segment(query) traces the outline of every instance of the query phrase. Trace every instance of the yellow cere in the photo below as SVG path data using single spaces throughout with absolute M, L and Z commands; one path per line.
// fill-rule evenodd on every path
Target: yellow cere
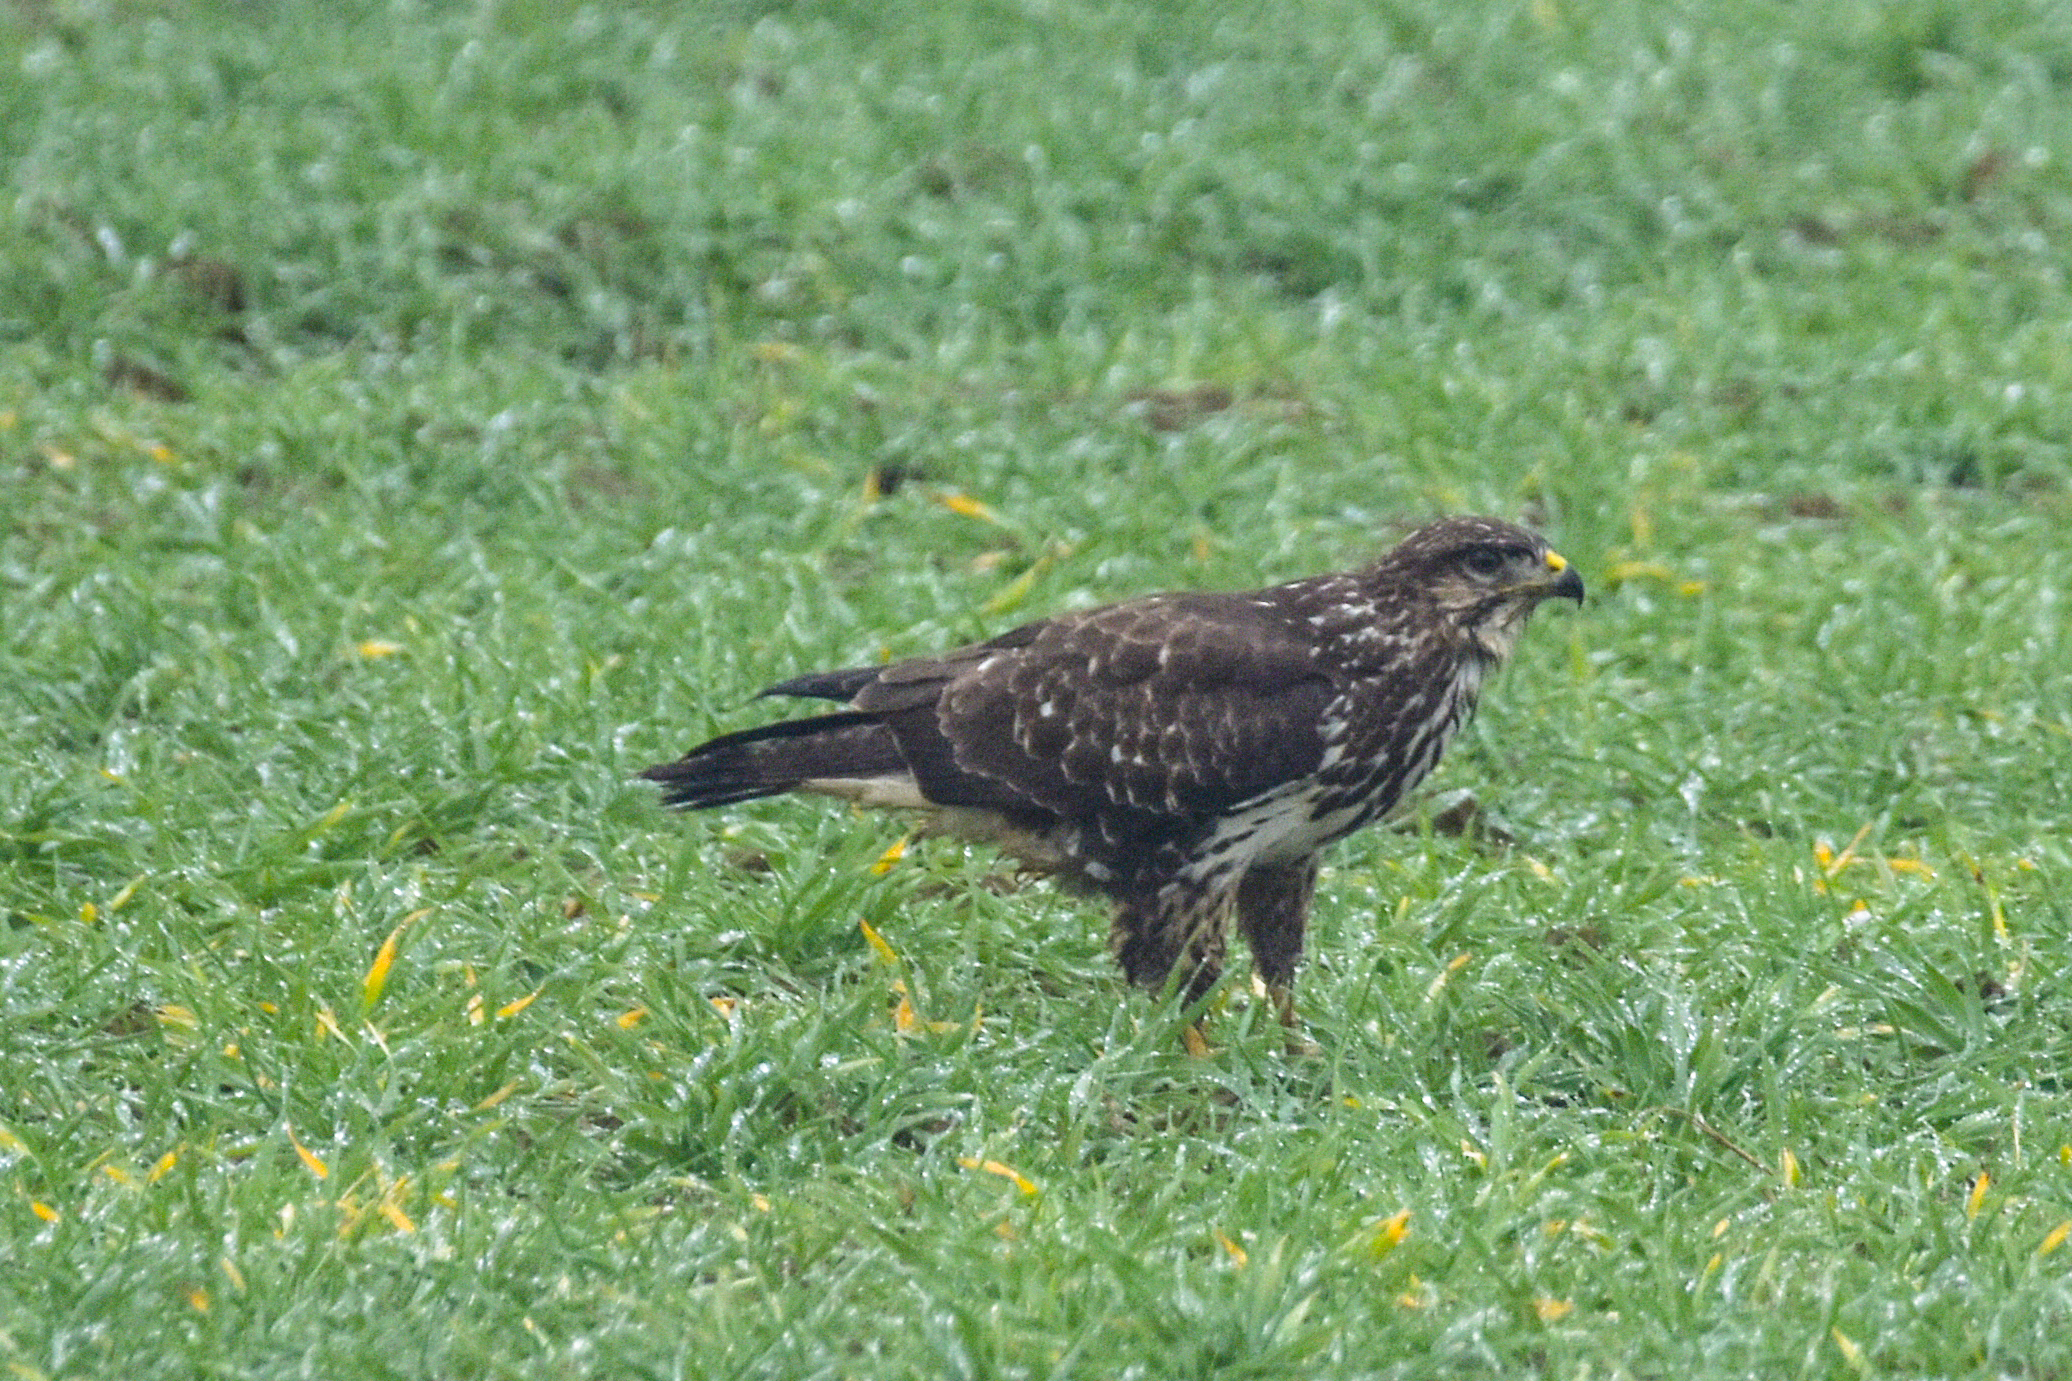
M 1564 571 L 1570 563 L 1558 553 L 1550 550 L 1546 555 L 1545 560 L 1547 567 L 1552 571 L 1558 573 Z

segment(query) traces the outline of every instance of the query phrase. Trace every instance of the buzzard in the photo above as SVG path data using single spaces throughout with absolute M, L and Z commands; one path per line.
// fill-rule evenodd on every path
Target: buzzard
M 1243 593 L 1165 593 L 1045 619 L 937 656 L 798 676 L 760 694 L 839 701 L 847 708 L 724 734 L 645 772 L 672 805 L 700 809 L 795 791 L 931 813 L 935 828 L 990 840 L 1025 863 L 1113 899 L 1112 946 L 1129 980 L 1155 990 L 1172 980 L 1191 1001 L 1218 980 L 1233 917 L 1282 1021 L 1295 1031 L 1292 988 L 1322 848 L 1385 814 L 1432 769 L 1542 600 L 1584 598 L 1579 574 L 1533 532 L 1487 517 L 1453 517 L 1420 528 L 1370 566 Z

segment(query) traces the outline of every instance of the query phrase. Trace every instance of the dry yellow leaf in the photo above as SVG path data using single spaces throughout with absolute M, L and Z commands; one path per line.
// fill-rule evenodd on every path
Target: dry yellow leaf
M 959 1157 L 957 1163 L 964 1168 L 977 1170 L 1011 1180 L 1024 1195 L 1033 1196 L 1039 1192 L 1038 1186 L 1004 1163 L 990 1159 L 982 1160 L 970 1157 Z
M 363 979 L 363 1011 L 371 1011 L 381 997 L 397 954 L 401 935 L 410 921 L 406 920 L 393 929 L 378 948 L 376 955 Z
M 520 1013 L 532 1004 L 545 991 L 543 986 L 522 997 L 505 1004 L 497 1009 L 495 1015 L 500 1019 L 507 1019 Z
M 1377 1259 L 1391 1252 L 1400 1244 L 1407 1234 L 1413 1211 L 1406 1208 L 1377 1222 L 1370 1248 L 1372 1253 Z
M 900 962 L 897 952 L 867 920 L 859 919 L 859 928 L 880 962 L 895 966 Z
M 319 1180 L 329 1179 L 330 1169 L 323 1160 L 301 1143 L 290 1128 L 286 1132 L 294 1150 L 305 1166 Z
M 1842 1354 L 1845 1361 L 1853 1369 L 1860 1371 L 1865 1367 L 1865 1359 L 1861 1347 L 1836 1327 L 1831 1327 L 1831 1336 Z
M 872 874 L 881 876 L 888 873 L 903 857 L 913 836 L 909 835 L 902 838 L 889 847 L 884 852 L 871 866 L 870 870 Z
M 992 507 L 984 502 L 958 491 L 946 491 L 937 495 L 938 502 L 957 514 L 1004 528 L 1007 524 Z

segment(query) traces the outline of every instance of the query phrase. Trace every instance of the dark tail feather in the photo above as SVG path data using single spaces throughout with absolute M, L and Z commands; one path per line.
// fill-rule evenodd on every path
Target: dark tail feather
M 771 686 L 759 692 L 756 698 L 779 696 L 806 697 L 848 702 L 866 685 L 878 678 L 883 668 L 854 668 L 806 674 Z
M 715 807 L 788 792 L 807 779 L 876 776 L 907 770 L 890 731 L 874 715 L 849 712 L 774 723 L 719 736 L 692 750 L 681 759 L 644 769 L 639 775 L 662 786 L 665 803 L 690 809 Z

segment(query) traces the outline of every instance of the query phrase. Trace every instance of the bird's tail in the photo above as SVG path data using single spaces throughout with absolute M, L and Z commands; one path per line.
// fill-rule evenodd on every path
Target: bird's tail
M 874 714 L 844 712 L 770 724 L 715 737 L 677 760 L 647 768 L 639 775 L 662 786 L 665 803 L 689 809 L 715 807 L 788 792 L 809 781 L 904 774 L 908 768 L 889 729 Z

